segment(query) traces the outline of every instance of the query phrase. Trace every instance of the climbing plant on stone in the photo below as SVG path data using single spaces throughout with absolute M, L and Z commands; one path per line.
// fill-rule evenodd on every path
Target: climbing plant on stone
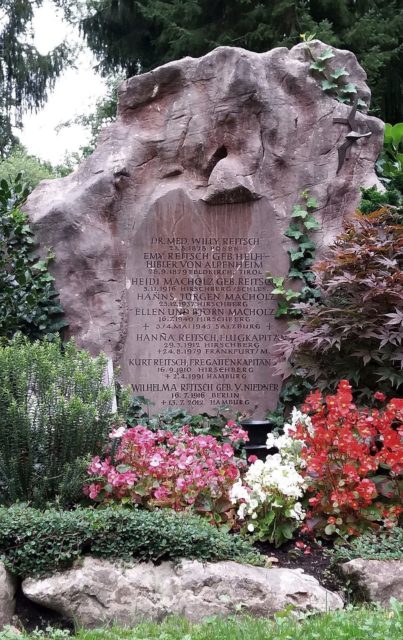
M 278 296 L 278 304 L 275 316 L 301 317 L 300 311 L 292 306 L 295 301 L 306 302 L 318 299 L 319 293 L 314 286 L 315 276 L 310 269 L 314 262 L 315 250 L 315 244 L 309 237 L 308 233 L 319 229 L 320 225 L 312 213 L 318 206 L 317 200 L 309 195 L 307 190 L 301 193 L 302 204 L 295 204 L 291 214 L 291 222 L 284 234 L 296 242 L 296 246 L 288 249 L 290 260 L 290 267 L 287 277 L 277 277 L 267 273 L 267 280 L 275 285 L 272 294 Z M 298 278 L 302 283 L 301 290 L 289 287 L 287 283 Z

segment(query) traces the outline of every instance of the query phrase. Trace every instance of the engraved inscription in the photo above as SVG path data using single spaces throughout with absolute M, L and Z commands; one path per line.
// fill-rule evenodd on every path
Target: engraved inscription
M 210 208 L 203 204 L 196 206 L 180 201 L 176 203 L 161 203 L 145 223 L 133 242 L 133 259 L 128 261 L 126 275 L 128 331 L 123 364 L 126 379 L 131 380 L 135 394 L 144 395 L 154 402 L 157 411 L 181 406 L 193 412 L 212 411 L 217 406 L 230 405 L 233 409 L 260 417 L 276 404 L 280 382 L 273 374 L 272 349 L 284 326 L 274 317 L 276 301 L 265 278 L 267 272 L 279 267 L 279 246 L 273 233 L 257 233 L 262 228 L 265 211 L 261 205 L 238 205 Z

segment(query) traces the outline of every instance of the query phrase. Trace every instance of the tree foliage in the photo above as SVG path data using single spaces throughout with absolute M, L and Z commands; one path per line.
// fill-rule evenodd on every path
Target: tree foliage
M 277 0 L 156 0 L 87 0 L 85 13 L 78 19 L 89 46 L 99 58 L 101 70 L 106 73 L 122 71 L 129 76 L 184 56 L 200 56 L 220 45 L 238 46 L 261 52 L 276 46 L 291 46 L 300 41 L 300 33 L 315 33 L 316 37 L 332 45 L 353 51 L 368 74 L 373 94 L 373 106 L 384 119 L 393 122 L 403 119 L 403 7 L 400 0 Z M 71 3 L 66 0 L 58 0 L 71 13 Z
M 22 145 L 18 144 L 12 148 L 6 159 L 0 162 L 0 181 L 4 179 L 10 183 L 15 183 L 17 177 L 20 173 L 22 175 L 25 187 L 31 192 L 38 184 L 42 180 L 56 177 L 58 172 L 47 162 L 43 162 L 38 158 L 28 153 Z
M 13 131 L 13 126 L 20 126 L 23 112 L 41 107 L 46 100 L 48 90 L 52 85 L 61 72 L 64 65 L 69 60 L 69 50 L 64 42 L 47 55 L 41 55 L 28 40 L 30 24 L 36 7 L 42 5 L 42 0 L 0 0 L 0 157 L 5 157 L 10 148 L 16 141 Z

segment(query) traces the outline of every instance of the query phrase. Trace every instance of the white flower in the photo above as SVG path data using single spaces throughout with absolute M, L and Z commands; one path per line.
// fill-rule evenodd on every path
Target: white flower
M 124 426 L 120 426 L 119 428 L 115 429 L 113 429 L 109 435 L 109 438 L 113 439 L 122 437 L 126 431 L 126 427 Z
M 255 528 L 253 524 L 251 523 L 250 522 L 247 526 L 247 530 L 250 532 L 253 532 Z

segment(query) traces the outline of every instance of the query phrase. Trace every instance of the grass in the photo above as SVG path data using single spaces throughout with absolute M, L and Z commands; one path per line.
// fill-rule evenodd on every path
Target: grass
M 215 618 L 205 621 L 201 624 L 193 624 L 181 618 L 169 618 L 161 623 L 144 623 L 132 629 L 124 629 L 116 627 L 93 630 L 78 630 L 74 640 L 369 640 L 400 640 L 403 636 L 403 605 L 394 601 L 390 612 L 377 607 L 348 608 L 345 610 L 327 614 L 306 616 L 298 621 L 287 612 L 277 614 L 274 620 L 257 619 L 248 617 L 237 617 L 221 620 Z M 48 632 L 37 632 L 30 635 L 16 636 L 6 631 L 0 634 L 0 640 L 64 640 L 69 637 L 65 631 L 50 631 Z

